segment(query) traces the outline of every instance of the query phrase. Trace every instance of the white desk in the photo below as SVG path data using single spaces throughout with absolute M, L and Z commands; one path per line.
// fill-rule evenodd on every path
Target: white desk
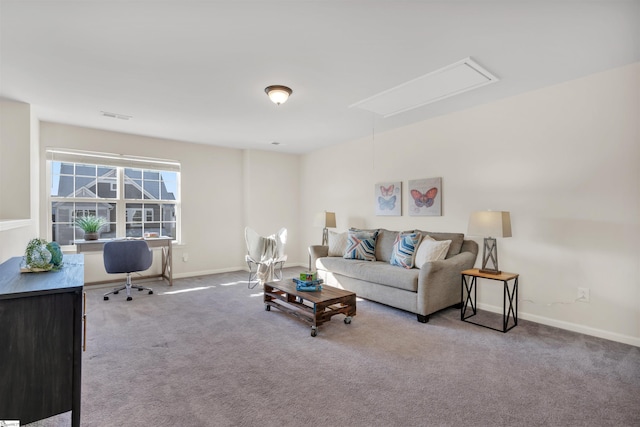
M 162 250 L 162 268 L 161 273 L 156 275 L 142 276 L 142 278 L 147 278 L 160 277 L 167 280 L 170 286 L 173 286 L 172 270 L 173 272 L 172 257 L 172 237 L 164 237 L 142 239 L 146 241 L 150 248 L 155 248 L 160 247 Z M 74 243 L 76 246 L 76 252 L 79 253 L 97 251 L 102 251 L 104 244 L 115 239 L 101 239 L 97 240 L 75 240 Z M 101 282 L 92 282 L 95 283 L 103 283 Z

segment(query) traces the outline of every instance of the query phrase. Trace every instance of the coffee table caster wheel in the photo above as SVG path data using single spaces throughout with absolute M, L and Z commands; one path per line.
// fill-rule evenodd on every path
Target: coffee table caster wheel
M 317 326 L 316 328 L 315 326 L 311 328 L 311 335 L 312 337 L 316 337 L 317 335 Z
M 269 311 L 271 310 L 271 306 L 267 304 L 265 304 L 265 311 Z
M 352 318 L 349 316 L 348 316 L 344 318 L 344 323 L 347 324 L 351 324 Z

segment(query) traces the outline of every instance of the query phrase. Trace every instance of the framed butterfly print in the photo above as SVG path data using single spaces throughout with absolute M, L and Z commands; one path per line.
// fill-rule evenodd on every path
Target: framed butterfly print
M 409 180 L 408 188 L 409 192 L 408 210 L 410 216 L 441 216 L 441 207 L 442 191 L 441 184 L 442 178 L 428 178 L 430 179 Z
M 401 186 L 401 182 L 385 182 L 375 184 L 375 215 L 380 216 L 401 216 L 402 195 Z

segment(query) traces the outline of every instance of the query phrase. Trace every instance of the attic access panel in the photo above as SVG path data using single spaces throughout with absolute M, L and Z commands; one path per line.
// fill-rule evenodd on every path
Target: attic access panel
M 350 107 L 356 107 L 376 113 L 386 118 L 403 112 L 429 104 L 467 91 L 479 88 L 486 85 L 496 82 L 500 80 L 468 57 L 462 60 L 382 92 L 351 105 Z

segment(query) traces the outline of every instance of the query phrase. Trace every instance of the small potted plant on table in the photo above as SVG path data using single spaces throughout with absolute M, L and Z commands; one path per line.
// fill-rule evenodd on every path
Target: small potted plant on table
M 88 215 L 86 216 L 80 217 L 75 220 L 75 225 L 84 231 L 84 240 L 98 240 L 101 229 L 108 223 L 105 218 L 92 215 Z

